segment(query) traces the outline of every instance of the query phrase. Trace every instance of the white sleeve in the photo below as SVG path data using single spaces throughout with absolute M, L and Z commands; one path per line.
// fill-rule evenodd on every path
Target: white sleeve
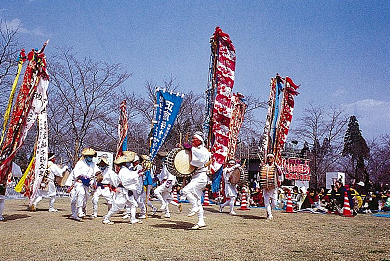
M 64 172 L 67 170 L 67 166 L 65 166 L 62 168 L 61 169 L 58 165 L 54 164 L 49 168 L 52 173 L 56 176 L 62 177 Z
M 210 157 L 210 153 L 206 148 L 202 147 L 198 148 L 194 147 L 192 147 L 192 159 L 190 164 L 194 166 L 199 168 L 203 168 L 207 162 L 208 162 Z

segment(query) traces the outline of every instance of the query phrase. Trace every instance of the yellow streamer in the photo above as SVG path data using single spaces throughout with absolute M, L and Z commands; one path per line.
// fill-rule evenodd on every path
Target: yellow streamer
M 18 183 L 15 187 L 14 190 L 19 193 L 21 193 L 21 191 L 22 191 L 25 180 L 27 177 L 28 173 L 29 173 L 35 159 L 35 155 L 34 155 L 27 168 L 24 174 Z
M 20 59 L 19 61 L 17 73 L 13 83 L 12 87 L 8 104 L 4 117 L 3 129 L 1 138 L 0 142 L 0 146 L 3 142 L 3 140 L 5 136 L 5 132 L 6 128 L 9 118 L 12 105 L 16 88 L 21 71 L 23 63 L 23 59 Z

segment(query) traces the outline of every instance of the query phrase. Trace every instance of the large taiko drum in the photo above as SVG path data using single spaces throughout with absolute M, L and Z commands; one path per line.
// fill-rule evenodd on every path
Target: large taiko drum
M 186 177 L 191 176 L 195 169 L 195 167 L 190 164 L 192 156 L 191 151 L 180 148 L 176 148 L 171 151 L 168 154 L 166 158 L 165 164 L 168 170 L 171 174 L 176 176 L 179 177 Z
M 55 177 L 55 182 L 57 185 L 62 187 L 66 185 L 65 184 L 68 178 L 69 178 L 70 172 L 69 170 L 65 170 L 62 177 L 56 176 Z
M 244 171 L 242 167 L 240 166 L 238 167 L 236 167 L 231 173 L 229 177 L 229 181 L 232 185 L 236 185 L 237 184 L 242 180 L 244 179 Z

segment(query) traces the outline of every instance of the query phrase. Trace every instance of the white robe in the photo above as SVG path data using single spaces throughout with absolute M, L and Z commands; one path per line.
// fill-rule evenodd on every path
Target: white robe
M 230 183 L 229 179 L 233 170 L 240 166 L 238 163 L 230 168 L 224 168 L 223 171 L 223 176 L 225 184 L 225 190 L 224 192 L 226 197 L 229 198 L 233 197 L 237 197 L 237 191 L 236 186 Z
M 49 181 L 47 185 L 48 187 L 48 189 L 47 190 L 43 189 L 39 189 L 36 197 L 52 197 L 56 195 L 56 187 L 54 182 L 55 178 L 55 176 L 62 177 L 64 172 L 67 170 L 67 166 L 65 166 L 62 168 L 61 168 L 57 165 L 51 161 L 49 161 L 48 164 L 48 169 L 49 173 L 47 177 L 48 181 Z

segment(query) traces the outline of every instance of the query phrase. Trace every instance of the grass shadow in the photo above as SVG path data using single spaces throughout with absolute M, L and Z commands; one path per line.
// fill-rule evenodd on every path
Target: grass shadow
M 244 215 L 236 214 L 238 215 L 234 215 L 244 219 L 258 220 L 262 219 L 266 219 L 266 217 L 262 216 L 248 215 Z
M 184 230 L 190 230 L 194 225 L 193 223 L 182 221 L 177 221 L 164 219 L 163 221 L 167 222 L 168 223 L 163 223 L 159 224 L 151 225 L 152 227 L 161 228 L 179 229 Z
M 23 219 L 23 218 L 27 218 L 31 217 L 31 216 L 24 214 L 14 214 L 10 215 L 4 215 L 4 222 L 12 220 Z

